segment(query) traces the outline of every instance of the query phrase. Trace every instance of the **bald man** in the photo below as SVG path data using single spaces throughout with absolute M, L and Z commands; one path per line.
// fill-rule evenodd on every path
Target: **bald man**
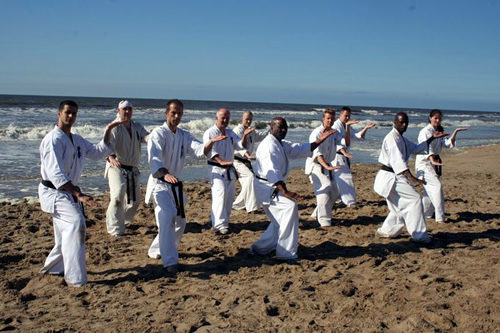
M 227 139 L 214 143 L 207 155 L 208 171 L 209 180 L 211 184 L 212 199 L 211 220 L 212 228 L 218 234 L 224 235 L 229 233 L 229 220 L 233 202 L 235 197 L 235 181 L 237 178 L 237 174 L 233 164 L 235 150 L 244 150 L 246 145 L 247 135 L 256 129 L 250 128 L 245 130 L 242 138 L 236 135 L 232 130 L 227 128 L 230 120 L 230 112 L 224 108 L 220 108 L 216 115 L 215 125 L 206 130 L 203 136 L 203 140 L 204 144 L 208 144 L 213 138 L 220 135 L 225 135 Z
M 251 212 L 256 211 L 259 207 L 256 200 L 254 185 L 254 176 L 251 161 L 256 159 L 252 154 L 256 143 L 262 141 L 267 135 L 269 131 L 260 131 L 256 130 L 249 134 L 247 140 L 247 149 L 239 151 L 235 151 L 234 158 L 234 165 L 239 176 L 238 179 L 241 185 L 241 191 L 231 207 L 236 210 L 241 210 L 246 209 L 247 212 Z M 253 115 L 251 111 L 245 111 L 242 116 L 240 124 L 233 129 L 234 133 L 239 136 L 243 136 L 245 130 L 250 129 L 253 119 Z

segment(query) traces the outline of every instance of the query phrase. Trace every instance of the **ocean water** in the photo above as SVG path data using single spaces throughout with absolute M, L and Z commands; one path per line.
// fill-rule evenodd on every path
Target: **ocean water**
M 37 96 L 0 95 L 0 201 L 14 201 L 22 199 L 34 200 L 37 196 L 37 188 L 40 178 L 39 145 L 44 136 L 53 128 L 57 121 L 57 109 L 60 102 L 65 99 L 73 99 L 79 104 L 79 111 L 77 121 L 73 128 L 74 132 L 95 143 L 101 139 L 106 125 L 115 118 L 117 105 L 121 98 L 115 98 Z M 286 139 L 296 142 L 307 142 L 310 132 L 320 124 L 324 107 L 340 107 L 336 105 L 321 105 L 204 101 L 194 101 L 184 100 L 185 111 L 180 127 L 190 131 L 193 135 L 201 140 L 204 131 L 214 124 L 215 112 L 223 106 L 231 111 L 231 127 L 236 126 L 244 111 L 249 110 L 254 113 L 254 127 L 265 129 L 272 118 L 279 116 L 285 117 L 289 125 L 289 131 Z M 410 124 L 405 136 L 415 142 L 420 129 L 426 125 L 429 110 L 425 109 L 354 106 L 350 106 L 353 111 L 351 118 L 361 122 L 353 127 L 360 130 L 365 124 L 373 122 L 377 124 L 376 128 L 369 130 L 364 141 L 353 141 L 351 152 L 354 156 L 353 163 L 376 163 L 382 139 L 392 127 L 392 122 L 395 114 L 401 111 L 408 112 Z M 443 124 L 445 130 L 450 132 L 457 127 L 469 127 L 468 131 L 458 133 L 458 147 L 500 144 L 500 112 L 442 110 L 444 115 Z M 166 100 L 154 99 L 129 99 L 134 105 L 134 119 L 144 125 L 149 131 L 163 123 Z M 87 160 L 80 186 L 85 192 L 97 194 L 108 190 L 107 180 L 103 177 L 105 161 Z M 206 160 L 189 160 L 180 178 L 186 181 L 207 179 Z M 141 183 L 144 185 L 149 175 L 145 145 L 144 144 L 141 166 Z M 295 160 L 292 165 L 301 168 L 304 164 L 305 160 Z

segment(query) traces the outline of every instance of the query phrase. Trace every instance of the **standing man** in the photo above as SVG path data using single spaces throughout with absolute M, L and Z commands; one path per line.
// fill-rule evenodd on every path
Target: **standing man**
M 152 197 L 154 205 L 155 216 L 158 229 L 158 234 L 153 241 L 148 252 L 149 257 L 157 259 L 161 257 L 164 268 L 168 273 L 175 274 L 178 270 L 178 248 L 186 225 L 184 206 L 185 199 L 182 182 L 178 179 L 185 164 L 186 156 L 189 155 L 195 158 L 204 157 L 214 143 L 227 137 L 220 135 L 208 140 L 205 146 L 187 131 L 178 127 L 183 115 L 183 104 L 180 100 L 172 99 L 167 104 L 165 113 L 166 121 L 163 125 L 153 130 L 148 141 L 148 158 L 151 173 L 148 182 L 145 200 L 147 204 Z
M 216 232 L 223 235 L 229 233 L 229 219 L 235 195 L 235 180 L 237 177 L 236 171 L 233 165 L 234 155 L 234 149 L 241 150 L 245 149 L 246 145 L 247 136 L 255 130 L 255 128 L 249 128 L 245 130 L 242 139 L 231 130 L 227 128 L 230 120 L 230 112 L 226 109 L 222 108 L 217 112 L 215 125 L 205 131 L 203 138 L 203 143 L 208 144 L 214 137 L 222 135 L 227 137 L 227 140 L 216 142 L 208 153 L 207 158 L 209 178 L 211 184 L 212 200 L 211 219 L 212 227 Z
M 251 161 L 256 159 L 252 154 L 256 143 L 262 141 L 267 135 L 269 131 L 258 131 L 256 130 L 247 136 L 247 149 L 243 150 L 235 151 L 234 156 L 234 165 L 239 177 L 238 179 L 241 185 L 241 191 L 232 206 L 233 209 L 238 210 L 246 209 L 247 212 L 256 211 L 259 207 L 256 200 L 254 186 L 254 176 Z M 253 115 L 251 111 L 245 111 L 242 116 L 241 123 L 232 130 L 237 135 L 241 137 L 243 136 L 245 130 L 249 129 L 252 123 Z
M 141 143 L 145 141 L 149 133 L 141 124 L 132 120 L 133 108 L 132 103 L 126 100 L 122 100 L 118 105 L 117 118 L 123 122 L 121 125 L 113 129 L 111 133 L 111 143 L 114 153 L 108 156 L 105 171 L 105 177 L 107 176 L 110 189 L 110 200 L 106 215 L 107 232 L 114 237 L 119 237 L 123 235 L 125 231 L 125 226 L 131 223 L 139 205 L 141 192 L 140 189 L 140 173 L 138 168 L 140 161 L 141 147 Z
M 70 100 L 65 100 L 60 103 L 58 114 L 58 122 L 54 129 L 45 136 L 40 145 L 41 169 L 42 182 L 39 186 L 39 196 L 42 211 L 50 213 L 53 218 L 55 244 L 40 272 L 59 275 L 64 273 L 64 279 L 68 285 L 77 287 L 86 284 L 88 280 L 85 259 L 85 219 L 82 209 L 82 204 L 93 206 L 98 205 L 91 196 L 85 194 L 77 187 L 82 172 L 84 161 L 87 157 L 96 160 L 104 158 L 110 152 L 110 134 L 112 129 L 122 123 L 122 121 L 115 121 L 107 125 L 103 140 L 97 144 L 93 144 L 76 134 L 71 133 L 71 129 L 76 121 L 78 110 L 77 104 Z
M 348 107 L 342 107 L 338 119 L 333 125 L 333 129 L 337 131 L 342 139 L 340 144 L 337 148 L 337 153 L 333 165 L 341 167 L 334 171 L 336 182 L 341 199 L 346 206 L 350 207 L 356 205 L 356 194 L 351 172 L 350 167 L 350 160 L 353 155 L 345 156 L 340 148 L 344 148 L 348 153 L 352 139 L 364 140 L 367 131 L 375 126 L 375 123 L 368 123 L 359 133 L 350 126 L 359 123 L 359 121 L 350 119 L 351 113 L 351 109 Z
M 270 221 L 270 225 L 260 238 L 251 246 L 249 254 L 256 254 L 265 255 L 276 250 L 276 256 L 279 260 L 283 260 L 290 264 L 296 264 L 298 260 L 297 252 L 298 246 L 298 208 L 297 201 L 302 200 L 302 196 L 288 190 L 285 182 L 290 170 L 289 159 L 303 158 L 312 156 L 312 151 L 333 134 L 333 130 L 325 130 L 315 142 L 305 144 L 295 143 L 285 140 L 288 128 L 286 120 L 278 116 L 271 121 L 270 134 L 262 141 L 257 150 L 256 155 L 257 160 L 255 174 L 255 186 L 258 202 L 262 204 L 265 212 Z
M 405 138 L 403 134 L 407 129 L 409 122 L 407 113 L 401 112 L 395 116 L 393 129 L 385 136 L 378 161 L 382 164 L 381 170 L 376 175 L 374 186 L 375 192 L 386 198 L 389 214 L 381 227 L 377 229 L 376 234 L 381 237 L 392 238 L 400 234 L 405 226 L 413 241 L 427 243 L 431 241 L 427 232 L 421 197 L 412 183 L 417 184 L 425 184 L 424 180 L 417 179 L 411 173 L 407 163 L 411 154 L 424 154 L 428 152 L 430 143 L 435 139 L 447 136 L 448 133 L 436 132 L 425 141 L 417 145 Z
M 317 199 L 317 205 L 313 214 L 322 228 L 331 226 L 333 205 L 339 195 L 337 186 L 333 175 L 333 171 L 339 169 L 339 166 L 332 166 L 330 162 L 334 160 L 339 145 L 342 138 L 337 132 L 327 138 L 324 142 L 313 151 L 313 156 L 306 159 L 305 172 L 309 177 Z M 323 133 L 332 130 L 332 126 L 335 120 L 335 111 L 332 109 L 325 109 L 323 113 L 322 125 L 313 130 L 309 138 L 309 142 L 313 143 L 320 138 Z M 351 158 L 351 155 L 343 147 L 339 149 L 345 157 Z

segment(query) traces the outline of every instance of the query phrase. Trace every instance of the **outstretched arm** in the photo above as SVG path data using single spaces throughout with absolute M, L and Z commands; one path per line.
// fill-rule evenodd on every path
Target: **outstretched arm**
M 332 129 L 331 129 L 329 130 L 324 130 L 319 138 L 315 141 L 310 144 L 310 151 L 313 151 L 330 136 L 334 134 L 337 131 Z
M 452 134 L 450 138 L 450 140 L 453 146 L 455 145 L 456 136 L 460 131 L 464 131 L 468 130 L 468 128 L 462 127 L 460 128 L 456 128 Z
M 375 127 L 375 123 L 370 123 L 366 125 L 359 133 L 362 139 L 364 139 L 365 136 L 367 131 L 372 128 Z
M 111 137 L 111 130 L 116 127 L 128 121 L 129 120 L 114 120 L 106 126 L 106 128 L 104 136 L 104 143 L 108 146 L 109 146 Z
M 227 136 L 222 134 L 221 134 L 212 138 L 205 144 L 204 149 L 204 155 L 207 156 L 207 155 L 210 151 L 215 143 L 223 140 L 227 138 Z

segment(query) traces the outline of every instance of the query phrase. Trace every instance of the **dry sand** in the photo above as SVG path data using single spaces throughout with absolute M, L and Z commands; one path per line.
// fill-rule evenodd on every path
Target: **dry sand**
M 490 146 L 444 153 L 444 185 L 449 223 L 440 225 L 428 219 L 428 227 L 433 237 L 433 244 L 421 245 L 410 242 L 406 234 L 394 240 L 374 238 L 374 232 L 387 214 L 386 202 L 371 190 L 378 166 L 353 164 L 353 168 L 359 199 L 359 208 L 336 207 L 335 226 L 322 230 L 310 216 L 315 205 L 312 187 L 301 170 L 294 170 L 288 182 L 291 190 L 304 194 L 306 198 L 300 205 L 300 265 L 292 266 L 277 262 L 272 256 L 249 258 L 245 252 L 269 224 L 263 212 L 255 214 L 233 211 L 231 235 L 217 236 L 207 227 L 211 199 L 209 185 L 205 183 L 189 184 L 186 189 L 189 198 L 187 227 L 180 249 L 181 271 L 176 278 L 164 276 L 160 260 L 148 259 L 147 250 L 156 232 L 153 211 L 142 205 L 133 224 L 122 238 L 114 240 L 106 234 L 105 223 L 106 196 L 98 197 L 102 207 L 87 210 L 87 262 L 90 283 L 80 288 L 66 287 L 61 277 L 40 275 L 38 271 L 53 245 L 52 219 L 33 204 L 1 204 L 0 217 L 0 330 L 55 332 L 69 331 L 150 332 L 336 331 L 447 332 L 492 332 L 500 328 L 500 283 L 499 246 L 500 234 L 499 165 L 500 146 Z

